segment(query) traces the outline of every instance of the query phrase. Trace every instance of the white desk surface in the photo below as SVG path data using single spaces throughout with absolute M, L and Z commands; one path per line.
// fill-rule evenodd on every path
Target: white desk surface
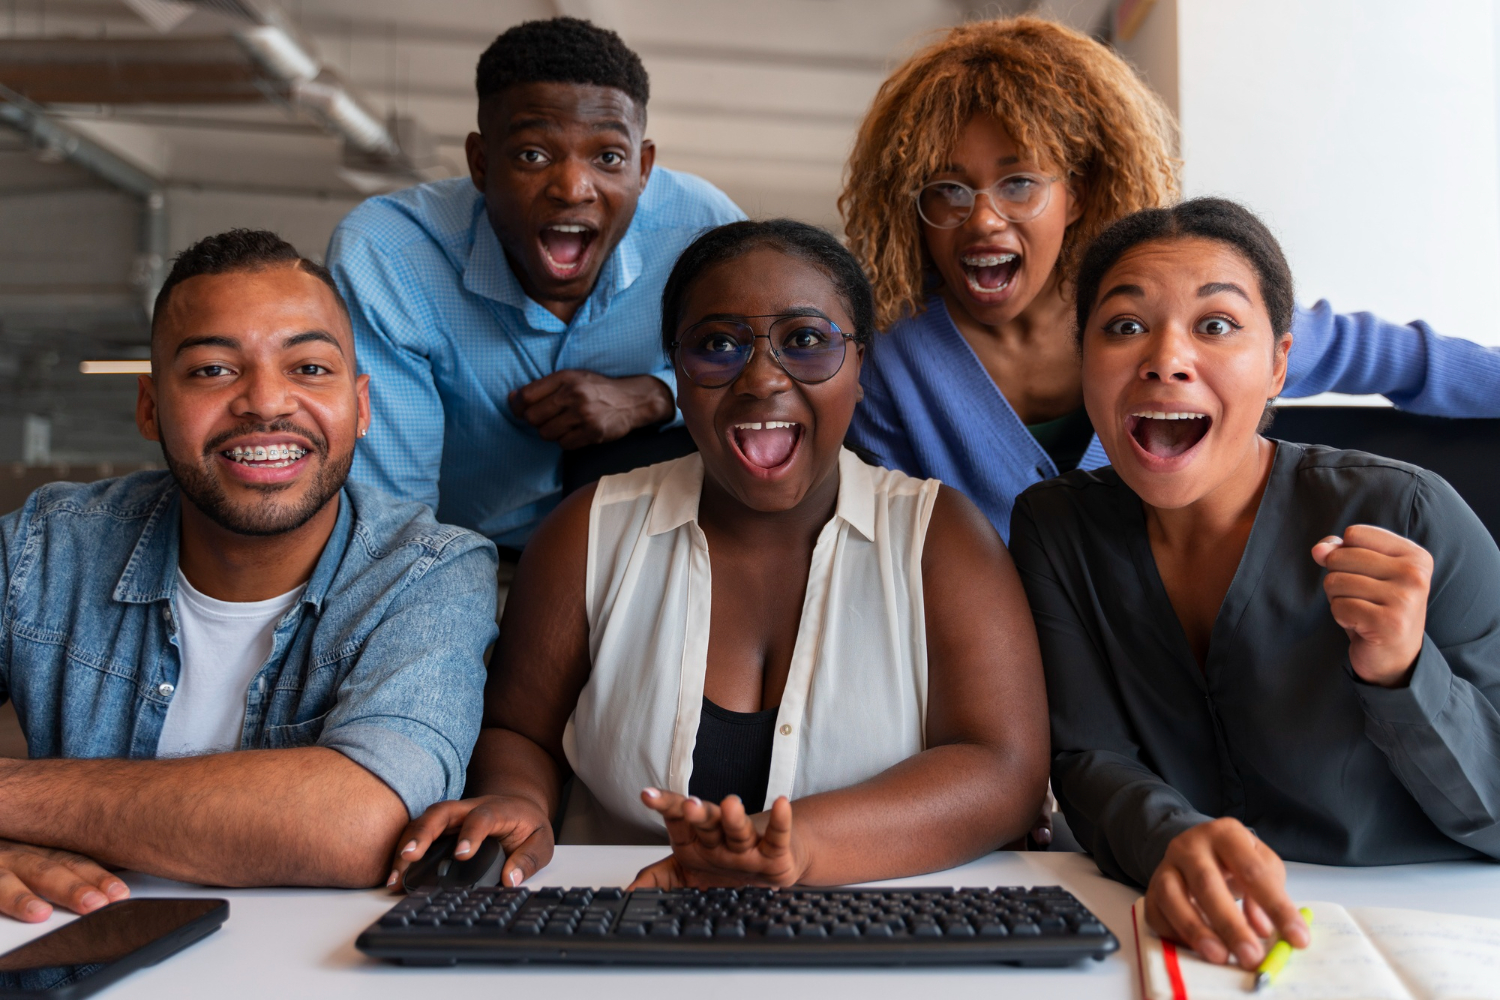
M 1107 961 L 1057 971 L 988 967 L 933 970 L 889 968 L 796 970 L 465 966 L 412 969 L 370 961 L 353 948 L 355 937 L 396 901 L 385 891 L 272 889 L 216 891 L 133 874 L 126 876 L 135 897 L 159 895 L 222 896 L 231 900 L 231 916 L 221 930 L 155 967 L 137 972 L 103 994 L 109 999 L 207 997 L 217 1000 L 436 998 L 462 1000 L 499 996 L 532 1000 L 587 998 L 662 1000 L 666 988 L 680 997 L 711 988 L 714 999 L 788 1000 L 799 996 L 821 1000 L 907 998 L 917 991 L 935 991 L 922 1000 L 1091 997 L 1134 998 L 1139 994 L 1129 910 L 1138 893 L 1101 876 L 1091 860 L 1083 854 L 997 852 L 961 868 L 890 884 L 950 886 L 1062 884 L 1105 921 L 1122 945 Z M 1349 870 L 1301 864 L 1288 865 L 1293 898 L 1500 917 L 1500 864 L 1469 862 Z M 527 885 L 625 885 L 642 866 L 663 856 L 660 847 L 558 847 L 553 863 Z M 56 915 L 43 925 L 25 925 L 0 917 L 0 953 L 72 918 Z

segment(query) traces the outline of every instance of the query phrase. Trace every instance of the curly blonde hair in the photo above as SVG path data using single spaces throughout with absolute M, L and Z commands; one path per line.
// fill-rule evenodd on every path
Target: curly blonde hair
M 1025 16 L 961 25 L 911 57 L 884 82 L 859 130 L 839 203 L 849 244 L 873 283 L 878 323 L 882 329 L 923 308 L 925 251 L 912 193 L 944 164 L 967 122 L 977 114 L 991 115 L 1026 155 L 1059 165 L 1084 185 L 1083 214 L 1065 233 L 1057 267 L 1069 277 L 1084 246 L 1110 223 L 1137 210 L 1169 204 L 1178 197 L 1175 123 L 1169 110 L 1126 63 L 1102 43 L 1044 18 Z

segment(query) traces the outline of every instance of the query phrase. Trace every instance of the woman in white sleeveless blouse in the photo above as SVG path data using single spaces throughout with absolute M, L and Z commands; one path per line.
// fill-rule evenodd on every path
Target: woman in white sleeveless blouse
M 866 465 L 841 445 L 860 393 L 859 371 L 874 322 L 869 286 L 852 257 L 830 234 L 797 222 L 734 223 L 702 235 L 680 258 L 663 294 L 664 341 L 676 364 L 679 406 L 700 453 L 602 481 L 564 500 L 527 546 L 507 605 L 486 691 L 486 721 L 468 774 L 472 799 L 435 805 L 403 834 L 398 873 L 445 830 L 459 830 L 461 858 L 486 835 L 498 836 L 509 856 L 501 879 L 515 885 L 549 861 L 564 779 L 576 776 L 561 827 L 565 841 L 670 843 L 673 854 L 639 874 L 638 884 L 835 884 L 945 869 L 1025 835 L 1045 794 L 1048 760 L 1045 697 L 1033 624 L 1011 559 L 986 519 L 964 497 L 937 483 Z

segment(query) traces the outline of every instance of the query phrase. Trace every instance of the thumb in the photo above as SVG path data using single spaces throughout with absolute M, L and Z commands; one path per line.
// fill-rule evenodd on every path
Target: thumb
M 1311 553 L 1314 560 L 1319 566 L 1326 566 L 1329 555 L 1344 544 L 1344 540 L 1340 536 L 1331 535 L 1322 539 L 1312 547 Z
M 550 828 L 542 826 L 535 830 L 510 853 L 503 866 L 500 875 L 500 884 L 509 887 L 517 886 L 535 874 L 549 863 L 552 855 L 551 834 Z

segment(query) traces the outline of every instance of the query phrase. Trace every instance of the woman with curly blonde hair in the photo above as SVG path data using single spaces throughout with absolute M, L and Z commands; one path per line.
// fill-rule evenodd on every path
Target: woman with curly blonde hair
M 1119 56 L 1094 39 L 1042 18 L 1019 17 L 962 25 L 912 56 L 884 83 L 859 131 L 840 203 L 849 243 L 873 282 L 879 324 L 887 332 L 872 346 L 862 377 L 866 394 L 848 436 L 883 465 L 945 482 L 969 495 L 1007 539 L 1013 500 L 1027 486 L 1075 467 L 1092 468 L 1108 464 L 1084 411 L 1069 278 L 1084 247 L 1107 226 L 1132 212 L 1177 201 L 1175 126 L 1170 112 Z M 1295 345 L 1284 395 L 1304 396 L 1326 391 L 1381 394 L 1415 412 L 1452 416 L 1500 416 L 1500 352 L 1438 335 L 1422 322 L 1399 327 L 1367 314 L 1339 315 L 1324 302 L 1294 315 Z M 1202 420 L 1183 420 L 1179 445 L 1186 452 L 1209 431 Z

